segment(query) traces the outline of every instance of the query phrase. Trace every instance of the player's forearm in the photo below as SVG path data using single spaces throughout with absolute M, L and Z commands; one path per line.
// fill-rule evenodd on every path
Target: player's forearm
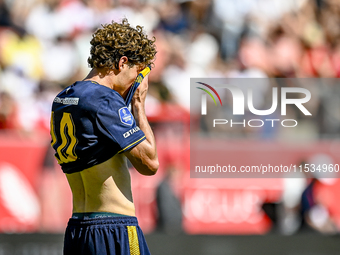
M 148 122 L 145 112 L 144 104 L 140 102 L 135 101 L 132 106 L 133 108 L 133 112 L 136 122 L 140 129 L 144 132 L 146 139 L 138 148 L 139 160 L 135 162 L 137 164 L 134 165 L 141 174 L 148 175 L 152 175 L 157 171 L 159 166 L 157 153 L 156 144 L 153 132 Z
M 139 127 L 144 133 L 146 137 L 146 139 L 149 145 L 148 148 L 147 152 L 151 159 L 153 159 L 157 158 L 157 155 L 156 144 L 153 132 L 149 124 L 145 113 L 145 109 L 143 104 L 141 103 L 135 103 L 133 106 L 134 118 L 135 116 L 136 123 Z

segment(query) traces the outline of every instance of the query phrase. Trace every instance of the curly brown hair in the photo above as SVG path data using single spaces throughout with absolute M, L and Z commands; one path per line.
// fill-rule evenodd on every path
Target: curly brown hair
M 90 42 L 91 44 L 90 56 L 88 59 L 88 63 L 91 68 L 108 68 L 112 69 L 114 66 L 117 70 L 118 68 L 119 61 L 122 56 L 127 56 L 130 68 L 134 65 L 152 65 L 157 52 L 155 48 L 155 36 L 152 40 L 148 39 L 141 26 L 134 28 L 131 27 L 126 18 L 124 18 L 121 24 L 114 22 L 104 25 L 94 33 Z

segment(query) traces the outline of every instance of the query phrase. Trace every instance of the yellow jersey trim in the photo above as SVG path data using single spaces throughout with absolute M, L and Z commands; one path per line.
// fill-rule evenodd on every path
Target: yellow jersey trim
M 127 146 L 123 149 L 118 152 L 119 153 L 123 152 L 124 151 L 133 145 L 137 143 L 146 137 L 144 136 L 138 140 Z
M 140 72 L 143 76 L 143 79 L 151 70 L 149 66 L 145 68 Z

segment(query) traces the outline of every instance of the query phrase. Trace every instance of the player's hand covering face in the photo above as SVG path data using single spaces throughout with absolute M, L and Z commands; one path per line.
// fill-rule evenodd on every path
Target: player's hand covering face
M 151 71 L 151 67 L 149 66 L 148 66 L 142 70 L 138 75 L 135 80 L 134 84 L 131 86 L 129 91 L 126 97 L 125 102 L 127 106 L 131 103 L 132 98 L 135 92 L 143 80 L 149 73 Z

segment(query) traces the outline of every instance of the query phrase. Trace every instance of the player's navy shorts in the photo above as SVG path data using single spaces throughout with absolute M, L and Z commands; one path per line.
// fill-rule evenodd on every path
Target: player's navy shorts
M 138 225 L 137 217 L 126 216 L 120 217 L 113 217 L 102 214 L 96 214 L 95 217 L 90 217 L 86 214 L 74 214 L 72 218 L 70 218 L 65 234 L 64 245 L 64 255 L 144 255 L 150 255 L 150 253 L 142 231 Z M 79 215 L 83 215 L 83 217 L 79 217 Z

